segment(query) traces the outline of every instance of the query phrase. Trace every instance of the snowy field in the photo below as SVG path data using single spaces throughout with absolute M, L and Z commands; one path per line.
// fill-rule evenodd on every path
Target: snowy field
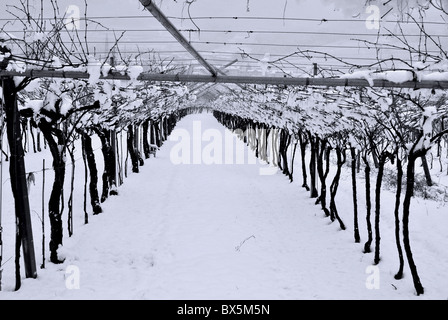
M 411 244 L 425 294 L 419 297 L 415 295 L 411 276 L 406 264 L 404 280 L 394 280 L 398 265 L 393 229 L 394 192 L 384 191 L 381 220 L 381 263 L 372 269 L 373 253 L 366 254 L 362 252 L 366 236 L 363 183 L 360 173 L 358 190 L 360 217 L 361 244 L 354 244 L 350 174 L 348 167 L 344 171 L 337 199 L 339 213 L 347 226 L 347 231 L 341 231 L 336 223 L 332 224 L 301 186 L 300 153 L 298 149 L 294 184 L 279 173 L 275 175 L 259 175 L 263 164 L 251 164 L 254 160 L 238 165 L 174 165 L 170 153 L 179 142 L 167 141 L 154 158 L 146 161 L 139 174 L 130 174 L 119 190 L 119 196 L 110 198 L 103 204 L 103 214 L 90 217 L 89 224 L 84 225 L 82 202 L 84 170 L 82 160 L 77 164 L 73 237 L 64 236 L 64 245 L 60 252 L 66 259 L 62 265 L 54 265 L 47 261 L 45 269 L 39 269 L 37 280 L 24 279 L 21 290 L 14 293 L 14 217 L 6 168 L 4 168 L 3 220 L 5 245 L 1 300 L 8 299 L 266 299 L 280 300 L 301 299 L 448 299 L 448 278 L 446 274 L 448 263 L 448 217 L 446 203 L 413 198 L 411 217 Z M 42 173 L 36 173 L 36 184 L 31 186 L 30 192 L 36 260 L 41 265 L 41 193 Z M 193 134 L 194 121 L 200 121 L 202 130 L 217 129 L 224 133 L 225 129 L 209 114 L 187 116 L 178 124 L 177 129 L 184 129 Z M 27 154 L 27 170 L 41 170 L 43 154 Z M 98 169 L 102 172 L 101 150 L 96 150 Z M 51 187 L 52 175 L 51 171 L 46 173 L 48 195 Z M 49 223 L 46 216 L 46 249 L 48 249 Z M 70 169 L 68 165 L 66 180 L 69 184 Z M 48 166 L 50 157 L 46 153 Z

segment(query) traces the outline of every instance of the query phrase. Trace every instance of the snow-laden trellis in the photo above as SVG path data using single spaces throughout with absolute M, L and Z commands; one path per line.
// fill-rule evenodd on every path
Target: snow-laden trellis
M 31 27 L 39 27 L 39 20 L 28 22 L 30 28 L 22 52 L 13 51 L 20 41 L 5 33 L 1 33 L 0 73 L 3 95 L 10 133 L 11 154 L 23 160 L 21 129 L 18 124 L 20 115 L 40 121 L 38 127 L 54 145 L 55 159 L 64 160 L 68 136 L 55 126 L 69 126 L 65 132 L 74 132 L 80 129 L 114 131 L 120 126 L 124 128 L 136 124 L 140 125 L 149 119 L 162 119 L 191 106 L 204 106 L 220 112 L 220 116 L 229 115 L 237 119 L 250 119 L 250 125 L 274 126 L 295 137 L 309 139 L 321 153 L 314 154 L 321 160 L 330 146 L 337 150 L 338 157 L 344 155 L 347 146 L 362 153 L 369 149 L 365 157 L 372 156 L 375 161 L 384 164 L 390 154 L 403 159 L 407 158 L 410 177 L 416 160 L 427 152 L 446 132 L 444 117 L 446 113 L 446 97 L 444 92 L 448 87 L 448 65 L 443 57 L 431 63 L 420 60 L 406 70 L 362 70 L 331 77 L 251 76 L 229 76 L 208 62 L 180 34 L 152 1 L 140 0 L 143 4 L 208 71 L 211 75 L 204 75 L 173 72 L 144 72 L 141 65 L 130 64 L 121 66 L 98 60 L 88 52 L 86 44 L 78 62 L 64 50 L 58 41 L 52 43 L 51 36 L 55 37 L 67 27 L 55 24 L 55 29 L 45 34 Z M 27 209 L 25 171 L 24 165 L 20 161 L 13 188 L 19 187 L 16 203 L 26 207 L 17 209 L 17 214 L 24 214 L 20 221 L 27 277 L 36 277 L 36 272 L 31 239 L 26 235 L 31 233 L 27 224 L 29 213 Z M 215 101 L 199 100 L 193 95 L 189 95 L 185 83 L 238 84 L 238 88 L 229 87 Z M 378 150 L 372 153 L 369 128 L 380 124 L 390 144 L 377 145 Z M 38 79 L 45 79 L 38 85 L 41 91 L 33 90 L 17 99 L 16 95 Z M 338 218 L 334 200 L 336 190 L 333 186 L 330 207 L 333 220 Z M 403 205 L 409 210 L 411 191 L 411 180 Z M 412 270 L 418 294 L 423 293 L 416 271 Z M 264 70 L 278 62 L 259 59 Z M 58 240 L 52 248 L 53 261 L 58 262 L 57 254 Z M 33 47 L 31 56 L 20 58 L 20 54 L 26 53 Z M 325 174 L 320 167 L 319 177 L 325 181 Z M 72 96 L 78 90 L 86 97 Z M 307 57 L 312 53 L 300 51 L 300 55 Z M 58 204 L 50 215 L 57 216 Z M 81 135 L 85 137 L 92 131 L 83 131 Z M 72 116 L 81 114 L 74 123 Z M 328 211 L 325 201 L 320 206 Z M 409 136 L 402 130 L 411 129 Z M 45 40 L 48 47 L 40 47 Z M 19 111 L 18 101 L 23 102 Z M 429 37 L 422 32 L 423 39 Z M 54 168 L 62 166 L 62 162 Z

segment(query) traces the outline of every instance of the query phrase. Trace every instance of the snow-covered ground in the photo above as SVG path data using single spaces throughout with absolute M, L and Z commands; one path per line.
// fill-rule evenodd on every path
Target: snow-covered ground
M 344 172 L 337 200 L 339 212 L 348 227 L 348 231 L 341 231 L 336 223 L 332 224 L 301 186 L 300 158 L 296 161 L 294 184 L 282 175 L 260 175 L 261 164 L 214 165 L 174 165 L 169 156 L 177 142 L 168 140 L 154 158 L 146 161 L 139 174 L 130 174 L 119 190 L 119 196 L 110 198 L 103 204 L 104 213 L 91 217 L 89 225 L 84 225 L 82 207 L 83 163 L 77 164 L 75 227 L 73 237 L 65 236 L 61 253 L 67 258 L 62 265 L 53 265 L 47 261 L 45 269 L 39 269 L 37 280 L 24 279 L 21 290 L 14 293 L 14 265 L 13 258 L 14 236 L 13 212 L 9 198 L 9 181 L 4 183 L 3 208 L 4 239 L 5 243 L 2 299 L 283 299 L 448 299 L 448 278 L 445 273 L 448 263 L 448 214 L 444 203 L 420 199 L 413 199 L 411 218 L 411 243 L 425 293 L 419 297 L 415 296 L 410 272 L 406 265 L 404 279 L 398 281 L 393 278 L 398 266 L 393 229 L 393 212 L 394 194 L 386 190 L 383 194 L 381 225 L 382 244 L 380 265 L 372 268 L 373 254 L 364 254 L 362 250 L 366 237 L 363 180 L 359 180 L 359 196 L 361 244 L 355 244 L 353 238 L 352 206 L 349 171 Z M 34 238 L 37 262 L 41 264 L 40 221 L 37 216 L 41 205 L 40 176 L 36 173 L 36 186 L 31 187 L 30 194 L 33 216 Z M 224 135 L 225 129 L 209 114 L 187 116 L 178 124 L 177 129 L 185 129 L 192 134 L 195 121 L 200 121 L 202 130 L 217 129 Z M 27 155 L 28 170 L 40 170 L 42 155 Z M 99 152 L 97 163 L 101 174 L 102 166 Z M 51 185 L 51 172 L 47 172 L 47 185 Z

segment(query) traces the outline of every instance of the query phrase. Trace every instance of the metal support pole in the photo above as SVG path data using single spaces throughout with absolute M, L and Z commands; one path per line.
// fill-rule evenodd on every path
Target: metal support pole
M 371 87 L 388 89 L 392 88 L 423 89 L 436 89 L 444 90 L 448 89 L 448 81 L 435 81 L 431 80 L 413 81 L 409 81 L 398 83 L 382 79 L 374 79 L 372 85 L 365 79 L 321 78 L 267 77 L 243 76 L 219 76 L 215 77 L 208 75 L 171 74 L 149 73 L 143 73 L 136 80 L 141 81 L 170 82 L 196 83 L 244 84 L 273 85 L 299 86 L 322 87 Z M 56 78 L 89 79 L 89 74 L 85 72 L 73 71 L 29 70 L 24 72 L 8 71 L 0 71 L 0 77 L 12 77 L 16 76 L 36 78 Z M 107 80 L 130 80 L 129 76 L 118 73 L 114 73 L 105 77 L 101 75 L 100 79 Z
M 194 49 L 187 40 L 169 20 L 154 3 L 154 1 L 150 0 L 140 0 L 141 4 L 153 15 L 182 46 L 202 65 L 211 73 L 213 77 L 217 77 L 217 70 L 204 59 L 195 48 Z
M 17 102 L 17 95 L 15 91 L 15 86 L 13 78 L 9 77 L 2 80 L 3 91 L 7 125 L 7 134 L 10 147 L 10 171 L 11 185 L 14 197 L 16 217 L 18 221 L 22 243 L 24 261 L 26 278 L 36 278 L 37 276 L 33 237 L 31 219 L 30 209 L 26 179 L 26 174 L 24 157 L 24 153 L 21 136 L 20 119 Z
M 238 59 L 236 59 L 231 62 L 227 64 L 221 68 L 217 70 L 220 73 L 224 75 L 228 75 L 224 72 L 225 69 L 234 64 L 238 62 Z M 206 84 L 208 83 L 204 83 L 199 85 L 198 85 L 195 87 L 189 89 L 191 93 L 198 90 L 208 85 Z M 210 85 L 207 89 L 211 87 Z
M 315 78 L 318 74 L 318 65 L 317 63 L 313 63 L 313 75 Z
M 2 291 L 2 275 L 3 245 L 3 235 L 2 218 L 3 196 L 3 162 L 4 164 L 3 155 L 3 144 L 4 114 L 4 109 L 3 86 L 3 80 L 2 78 L 1 93 L 0 97 L 1 103 L 0 118 L 1 122 L 0 129 L 0 291 Z

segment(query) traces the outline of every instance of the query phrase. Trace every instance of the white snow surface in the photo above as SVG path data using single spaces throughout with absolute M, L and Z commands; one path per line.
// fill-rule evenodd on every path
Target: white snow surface
M 361 70 L 352 73 L 348 73 L 339 77 L 342 79 L 364 79 L 369 82 L 369 86 L 373 86 L 375 80 L 386 80 L 395 83 L 399 84 L 414 80 L 414 76 L 412 72 L 403 70 L 393 71 L 378 72 L 369 70 Z M 415 71 L 418 81 L 448 81 L 448 72 L 437 72 Z
M 296 163 L 295 182 L 291 183 L 281 174 L 263 176 L 259 174 L 263 164 L 227 165 L 174 165 L 170 160 L 170 152 L 176 142 L 166 141 L 155 157 L 146 161 L 139 174 L 129 174 L 122 186 L 118 188 L 119 196 L 109 198 L 103 205 L 104 212 L 97 216 L 90 216 L 89 224 L 84 224 L 82 206 L 83 167 L 82 160 L 77 165 L 74 235 L 70 238 L 66 235 L 66 212 L 64 216 L 64 245 L 58 252 L 66 258 L 62 265 L 54 265 L 47 261 L 45 269 L 38 269 L 38 279 L 24 279 L 20 291 L 14 292 L 14 261 L 4 262 L 14 251 L 14 228 L 12 203 L 7 204 L 8 194 L 2 195 L 5 202 L 3 214 L 5 253 L 4 257 L 3 288 L 0 299 L 136 299 L 273 299 L 278 300 L 303 299 L 448 299 L 448 278 L 446 274 L 448 255 L 447 211 L 443 204 L 431 200 L 413 199 L 411 216 L 411 238 L 414 255 L 426 294 L 419 297 L 415 295 L 409 268 L 405 265 L 405 278 L 397 282 L 393 277 L 399 265 L 394 241 L 393 214 L 394 193 L 383 191 L 381 226 L 381 261 L 378 267 L 380 289 L 368 289 L 366 284 L 373 261 L 373 253 L 366 254 L 362 252 L 366 236 L 363 183 L 361 178 L 358 186 L 361 244 L 355 244 L 353 238 L 353 219 L 349 169 L 345 167 L 337 200 L 339 212 L 347 226 L 347 231 L 343 231 L 328 219 L 301 186 L 300 162 Z M 193 134 L 193 121 L 201 121 L 202 129 L 218 129 L 224 134 L 225 129 L 209 114 L 187 116 L 176 126 Z M 36 173 L 36 186 L 31 186 L 30 195 L 32 210 L 40 211 L 40 176 Z M 33 214 L 33 228 L 37 262 L 41 263 L 40 220 Z M 74 270 L 79 270 L 79 289 L 69 289 L 65 284 Z M 43 165 L 38 154 L 27 157 L 29 171 Z M 98 169 L 102 172 L 98 140 L 95 139 Z M 51 186 L 51 172 L 47 172 L 47 184 Z M 205 146 L 210 142 L 201 142 Z

